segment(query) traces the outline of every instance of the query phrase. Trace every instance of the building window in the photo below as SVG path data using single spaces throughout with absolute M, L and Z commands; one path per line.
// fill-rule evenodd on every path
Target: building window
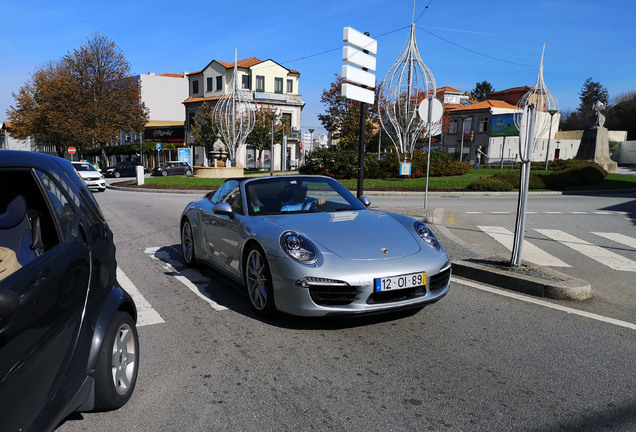
M 452 119 L 450 122 L 448 134 L 453 134 L 457 133 L 457 128 L 458 120 L 456 119 Z
M 194 80 L 192 83 L 192 92 L 195 94 L 199 93 L 199 82 L 198 80 Z
M 275 93 L 283 93 L 283 78 L 275 78 Z
M 250 89 L 250 76 L 248 75 L 242 75 L 242 88 L 245 89 Z
M 223 77 L 221 76 L 217 76 L 216 79 L 216 90 L 218 91 L 222 91 L 223 89 Z
M 213 91 L 213 79 L 210 77 L 209 76 L 206 80 L 206 91 L 210 92 Z
M 479 121 L 479 132 L 487 132 L 488 130 L 488 117 L 481 117 Z
M 264 92 L 265 90 L 265 77 L 263 76 L 258 76 L 257 74 L 256 79 L 256 91 L 260 92 Z
M 289 79 L 287 81 L 287 93 L 293 93 L 293 80 Z

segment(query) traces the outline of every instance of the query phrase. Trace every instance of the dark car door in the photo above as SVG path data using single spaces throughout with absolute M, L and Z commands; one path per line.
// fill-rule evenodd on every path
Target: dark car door
M 76 380 L 69 380 L 69 374 L 81 374 L 86 372 L 72 363 L 82 323 L 84 307 L 91 278 L 91 255 L 87 232 L 81 215 L 78 211 L 80 201 L 73 188 L 64 183 L 62 176 L 33 169 L 8 170 L 0 168 L 0 184 L 13 184 L 11 190 L 0 194 L 0 213 L 4 211 L 4 202 L 19 194 L 25 198 L 30 213 L 39 220 L 42 238 L 41 255 L 24 262 L 20 268 L 0 281 L 0 420 L 3 430 L 29 430 L 29 425 L 52 413 L 46 411 L 51 404 L 59 406 L 59 399 L 77 392 Z

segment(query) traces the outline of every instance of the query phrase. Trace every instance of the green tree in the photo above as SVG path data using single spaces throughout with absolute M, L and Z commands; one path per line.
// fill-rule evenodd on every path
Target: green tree
M 280 116 L 278 116 L 274 110 L 267 106 L 263 105 L 257 105 L 255 120 L 255 124 L 253 129 L 246 139 L 246 143 L 256 149 L 258 153 L 258 158 L 262 160 L 262 151 L 270 149 L 272 141 L 272 122 L 274 122 L 273 126 L 274 130 L 274 142 L 280 142 L 282 139 L 282 122 Z M 287 124 L 286 131 L 291 130 Z M 271 116 L 275 116 L 273 120 Z
M 35 136 L 42 144 L 56 144 L 59 154 L 69 142 L 78 145 L 81 150 L 97 147 L 101 149 L 102 164 L 106 164 L 105 146 L 116 139 L 120 131 L 133 132 L 142 131 L 148 120 L 148 110 L 142 102 L 139 83 L 130 76 L 130 66 L 120 49 L 106 36 L 95 34 L 80 48 L 68 53 L 58 62 L 49 64 L 37 70 L 14 97 L 17 103 L 8 110 L 8 118 L 18 125 L 18 134 Z
M 579 94 L 580 98 L 580 103 L 578 109 L 579 113 L 584 114 L 593 114 L 593 107 L 596 101 L 600 101 L 607 105 L 609 101 L 609 95 L 607 89 L 599 82 L 594 82 L 590 76 L 585 82 Z
M 628 132 L 627 140 L 636 140 L 636 91 L 631 91 L 618 96 L 614 99 L 614 103 L 609 109 L 606 116 L 607 118 L 606 125 L 609 129 L 616 130 L 623 130 Z
M 329 89 L 324 90 L 321 97 L 321 101 L 326 107 L 325 114 L 319 114 L 318 117 L 324 128 L 339 135 L 340 139 L 339 144 L 342 148 L 356 148 L 359 141 L 360 103 L 343 97 L 341 92 L 343 80 L 342 77 L 336 74 L 336 80 L 331 84 Z M 365 128 L 365 136 L 367 143 L 377 126 L 377 97 L 379 88 L 377 86 L 375 90 L 376 93 L 375 104 L 367 107 L 367 114 Z
M 495 91 L 492 85 L 488 82 L 484 80 L 484 81 L 476 83 L 475 87 L 469 94 L 469 99 L 475 101 L 480 102 L 488 99 L 489 95 Z
M 218 128 L 214 123 L 212 116 L 213 111 L 213 107 L 206 102 L 202 102 L 201 109 L 193 119 L 193 123 L 191 128 L 191 132 L 196 141 L 197 145 L 204 146 L 210 150 L 217 139 L 218 133 Z

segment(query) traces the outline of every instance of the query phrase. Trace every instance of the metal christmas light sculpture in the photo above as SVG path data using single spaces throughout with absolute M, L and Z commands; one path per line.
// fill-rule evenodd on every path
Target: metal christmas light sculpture
M 390 137 L 398 152 L 406 158 L 407 152 L 412 157 L 417 139 L 423 132 L 427 121 L 418 115 L 418 104 L 425 98 L 435 96 L 436 90 L 435 80 L 431 71 L 424 63 L 420 56 L 415 37 L 415 23 L 411 23 L 408 39 L 400 55 L 388 72 L 381 85 L 379 99 L 380 121 L 383 127 Z
M 516 106 L 514 121 L 520 133 L 519 140 L 519 156 L 521 160 L 520 187 L 518 202 L 516 223 L 511 261 L 511 266 L 518 267 L 521 263 L 521 257 L 525 230 L 526 210 L 531 162 L 531 148 L 537 142 L 538 138 L 542 136 L 550 129 L 551 134 L 552 117 L 559 109 L 557 100 L 547 88 L 543 78 L 543 61 L 545 49 L 544 44 L 538 78 L 533 88 L 522 97 Z
M 227 149 L 232 166 L 236 166 L 236 158 L 238 150 L 244 145 L 247 137 L 254 127 L 256 115 L 255 105 L 251 100 L 250 93 L 239 89 L 239 82 L 237 68 L 237 54 L 235 50 L 235 60 L 233 73 L 228 92 L 216 104 L 212 115 L 214 123 L 218 125 L 220 135 Z

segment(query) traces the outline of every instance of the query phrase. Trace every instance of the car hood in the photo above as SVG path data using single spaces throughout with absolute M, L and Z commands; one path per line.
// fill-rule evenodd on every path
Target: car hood
M 283 215 L 272 217 L 273 222 L 278 224 L 287 229 L 297 231 L 307 236 L 322 249 L 326 249 L 343 258 L 357 260 L 390 259 L 411 255 L 419 252 L 421 248 L 419 243 L 411 232 L 401 223 L 388 213 L 373 211 L 363 210 L 361 211 L 348 211 L 325 213 L 310 213 L 287 215 Z

